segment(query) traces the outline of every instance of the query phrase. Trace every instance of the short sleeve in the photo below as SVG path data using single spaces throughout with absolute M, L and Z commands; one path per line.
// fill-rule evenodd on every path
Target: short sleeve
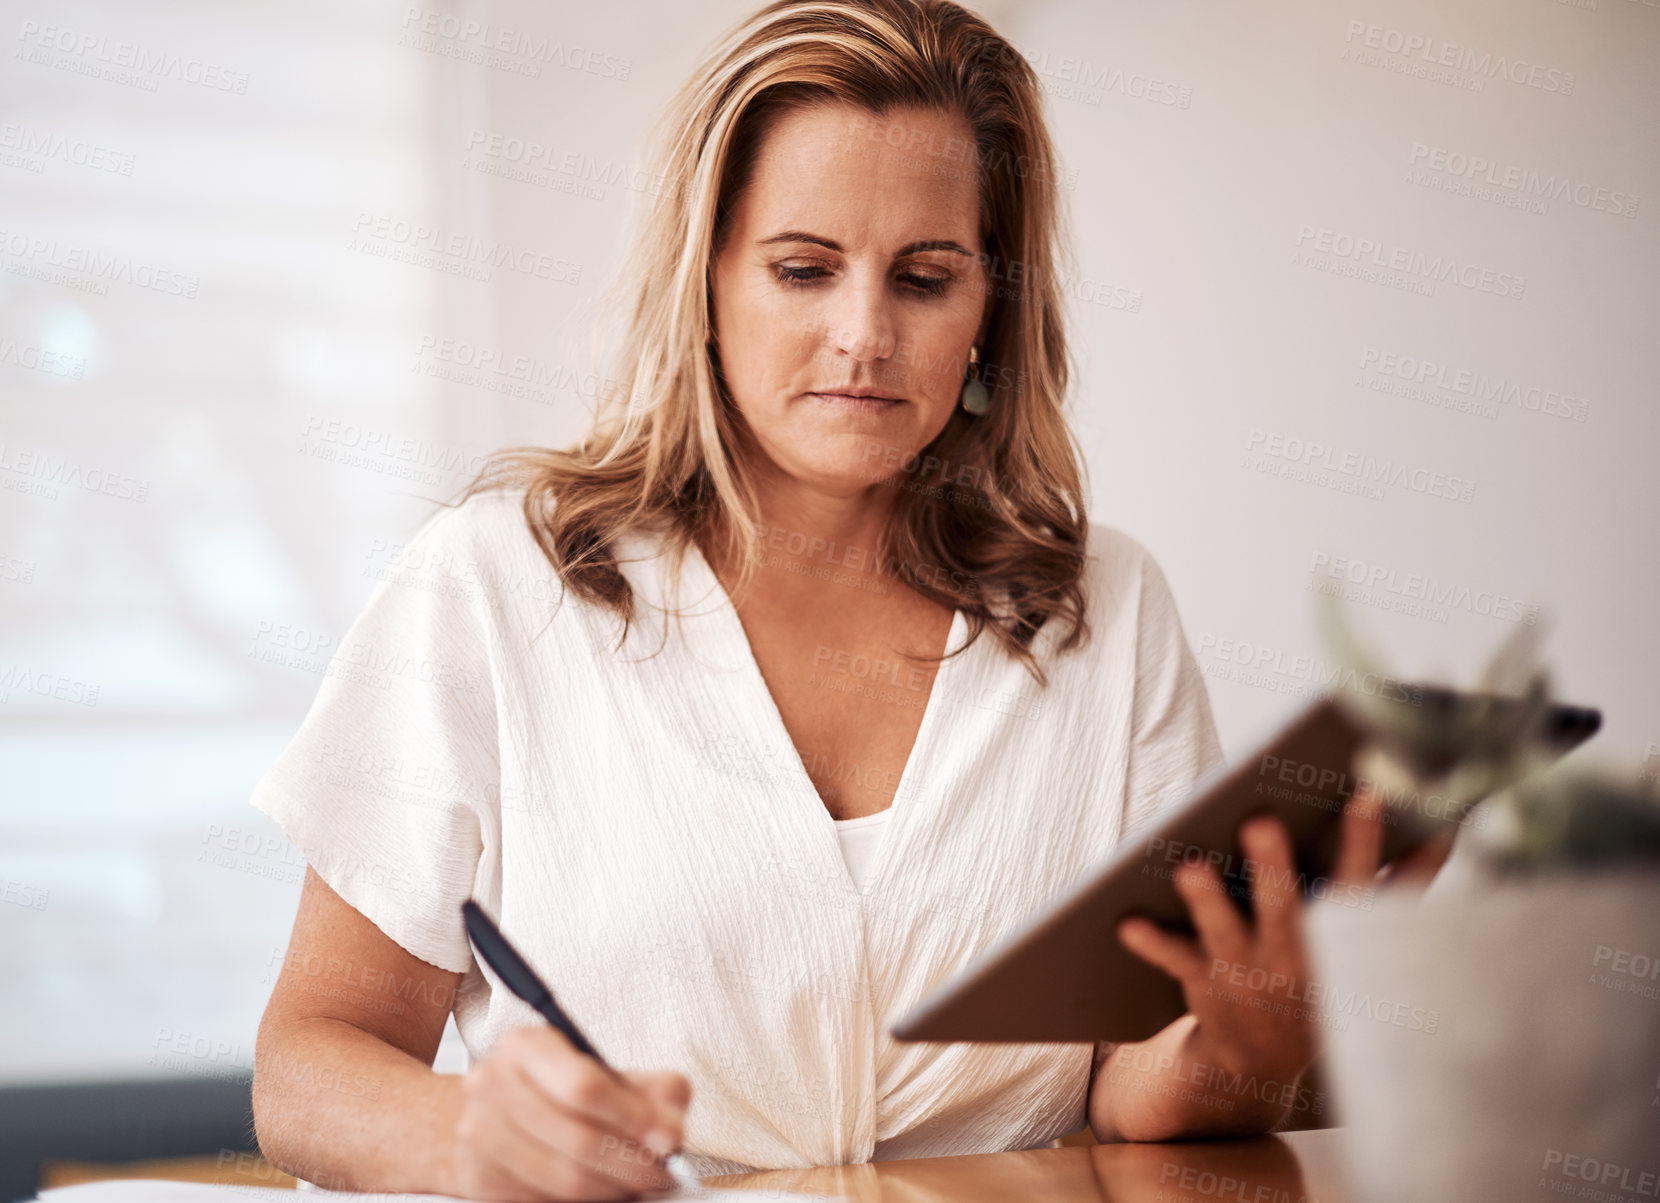
M 1160 567 L 1148 552 L 1141 551 L 1135 678 L 1122 832 L 1127 838 L 1184 797 L 1194 783 L 1224 758 L 1204 678 L 1187 640 L 1173 595 Z
M 410 954 L 446 970 L 465 973 L 473 963 L 459 907 L 475 890 L 485 846 L 498 844 L 499 753 L 495 682 L 485 605 L 475 574 L 447 570 L 458 564 L 474 563 L 467 504 L 441 511 L 422 527 L 379 576 L 362 611 L 346 631 L 322 673 L 322 683 L 295 736 L 254 788 L 250 803 L 276 821 L 322 880 Z

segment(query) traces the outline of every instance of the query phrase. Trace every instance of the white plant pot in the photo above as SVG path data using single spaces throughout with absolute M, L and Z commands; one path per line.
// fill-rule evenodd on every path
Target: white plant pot
M 1379 895 L 1370 911 L 1321 902 L 1307 914 L 1313 981 L 1306 994 L 1320 1003 L 1328 1069 L 1356 1203 L 1400 1202 L 1514 1203 L 1559 1198 L 1644 1201 L 1660 1199 L 1660 874 L 1614 874 L 1562 874 L 1509 882 L 1465 881 L 1454 890 Z

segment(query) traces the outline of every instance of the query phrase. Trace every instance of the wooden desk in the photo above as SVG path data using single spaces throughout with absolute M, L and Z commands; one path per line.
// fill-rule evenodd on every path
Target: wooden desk
M 786 1191 L 829 1196 L 841 1195 L 861 1203 L 1040 1203 L 1345 1203 L 1340 1180 L 1336 1129 L 1293 1132 L 1245 1141 L 1097 1145 L 762 1172 L 706 1178 L 707 1185 L 762 1191 Z

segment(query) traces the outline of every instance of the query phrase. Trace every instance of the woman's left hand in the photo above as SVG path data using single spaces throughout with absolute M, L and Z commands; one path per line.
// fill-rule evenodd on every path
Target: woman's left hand
M 1260 1082 L 1291 1083 L 1308 1068 L 1318 1051 L 1320 987 L 1311 981 L 1303 929 L 1303 885 L 1284 824 L 1272 816 L 1259 816 L 1240 825 L 1240 842 L 1248 863 L 1252 915 L 1247 919 L 1228 896 L 1226 883 L 1213 865 L 1184 864 L 1176 868 L 1175 885 L 1190 912 L 1196 938 L 1165 931 L 1145 918 L 1126 919 L 1118 928 L 1124 947 L 1180 981 L 1194 1025 L 1182 1052 L 1234 1075 L 1251 1074 Z M 1332 898 L 1367 906 L 1377 880 L 1383 834 L 1382 805 L 1367 786 L 1350 798 L 1343 815 L 1340 846 L 1328 893 Z M 1451 837 L 1442 837 L 1392 868 L 1390 878 L 1426 880 L 1446 858 Z

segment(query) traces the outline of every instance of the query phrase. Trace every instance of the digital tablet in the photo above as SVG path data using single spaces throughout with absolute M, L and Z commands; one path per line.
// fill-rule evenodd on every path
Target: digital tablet
M 1247 817 L 1266 810 L 1279 816 L 1289 830 L 1307 897 L 1350 887 L 1333 886 L 1327 876 L 1336 858 L 1342 808 L 1357 785 L 1352 761 L 1364 738 L 1332 694 L 1310 706 L 1247 758 L 1213 767 L 1166 818 L 1121 844 L 1083 884 L 1067 892 L 957 978 L 943 985 L 889 1029 L 895 1039 L 910 1041 L 1039 1042 L 1132 1041 L 1147 1039 L 1186 1011 L 1180 983 L 1123 948 L 1116 936 L 1117 922 L 1133 912 L 1191 934 L 1185 905 L 1173 887 L 1173 870 L 1184 860 L 1204 856 L 1216 864 L 1242 907 L 1249 887 L 1235 832 Z M 1390 800 L 1382 857 L 1385 864 L 1421 845 L 1449 823 L 1480 821 L 1483 813 L 1436 814 L 1453 807 L 1434 793 Z M 1553 704 L 1543 716 L 1549 753 L 1558 757 L 1594 734 L 1602 722 L 1599 710 Z M 1407 686 L 1421 692 L 1421 705 L 1446 711 L 1471 704 L 1520 707 L 1522 700 L 1423 686 Z

